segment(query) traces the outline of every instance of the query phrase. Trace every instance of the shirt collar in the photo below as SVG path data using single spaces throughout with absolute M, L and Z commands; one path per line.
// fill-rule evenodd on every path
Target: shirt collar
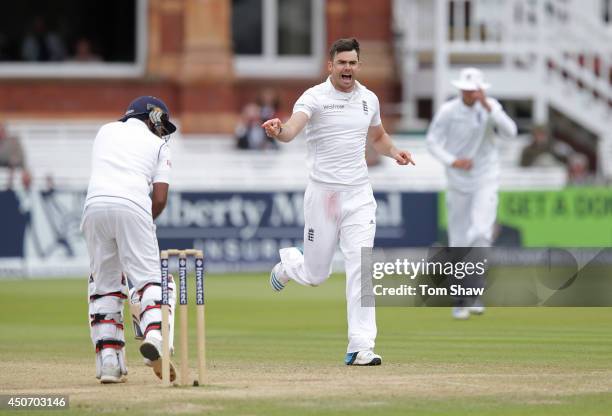
M 340 91 L 334 87 L 329 76 L 327 77 L 326 84 L 328 89 L 331 95 L 335 98 L 344 100 L 349 101 L 355 96 L 359 94 L 363 86 L 355 79 L 355 84 L 353 90 L 349 92 L 344 92 Z

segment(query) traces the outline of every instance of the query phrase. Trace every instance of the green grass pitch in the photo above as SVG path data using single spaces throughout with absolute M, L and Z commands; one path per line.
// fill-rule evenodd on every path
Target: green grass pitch
M 270 290 L 266 274 L 208 275 L 206 283 L 207 385 L 197 388 L 163 388 L 150 370 L 142 365 L 128 318 L 125 322 L 130 374 L 125 384 L 106 386 L 98 384 L 94 377 L 95 368 L 87 321 L 86 279 L 22 280 L 0 281 L 0 394 L 68 394 L 71 408 L 65 414 L 111 414 L 324 415 L 346 414 L 355 415 L 604 415 L 612 413 L 612 308 L 489 308 L 484 315 L 461 323 L 451 320 L 449 308 L 379 308 L 377 350 L 383 357 L 382 367 L 358 368 L 343 366 L 346 343 L 346 323 L 343 276 L 335 275 L 319 288 L 305 288 L 290 283 L 281 294 Z M 195 376 L 195 320 L 193 305 L 190 318 L 191 366 Z M 19 411 L 20 415 L 46 413 L 39 411 Z M 0 409 L 8 415 L 16 412 Z M 47 412 L 57 416 L 61 411 Z

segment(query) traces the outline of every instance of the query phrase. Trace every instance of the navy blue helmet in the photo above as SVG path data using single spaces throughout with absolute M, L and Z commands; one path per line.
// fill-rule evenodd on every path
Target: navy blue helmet
M 150 111 L 156 109 L 164 114 L 161 117 L 161 123 L 162 123 L 165 135 L 173 134 L 176 130 L 176 126 L 170 121 L 170 113 L 168 108 L 162 100 L 156 97 L 150 96 L 141 96 L 132 101 L 129 105 L 123 117 L 118 120 L 121 121 L 125 121 L 132 117 L 142 118 L 142 116 L 150 116 Z

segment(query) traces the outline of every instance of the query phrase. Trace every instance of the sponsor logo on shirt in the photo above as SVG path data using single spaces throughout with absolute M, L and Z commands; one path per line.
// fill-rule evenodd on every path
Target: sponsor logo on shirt
M 366 100 L 362 100 L 363 111 L 366 116 L 368 113 L 368 107 L 367 102 Z
M 345 104 L 324 104 L 323 106 L 323 110 L 338 111 L 343 110 L 345 106 L 343 105 Z
M 308 231 L 308 241 L 313 242 L 314 240 L 314 230 L 313 228 L 309 228 Z

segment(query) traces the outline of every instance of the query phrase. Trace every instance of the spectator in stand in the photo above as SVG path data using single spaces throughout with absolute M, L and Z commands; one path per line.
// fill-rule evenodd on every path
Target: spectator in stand
M 277 96 L 276 92 L 270 89 L 265 89 L 261 91 L 256 102 L 260 107 L 260 112 L 262 123 L 269 119 L 278 117 L 279 101 L 278 94 Z
M 260 107 L 260 114 L 261 124 L 270 119 L 280 117 L 279 111 L 280 101 L 276 92 L 270 89 L 263 89 L 260 93 L 256 102 Z M 267 139 L 266 148 L 274 149 L 278 149 L 278 143 L 273 138 L 266 136 Z
M 241 116 L 241 120 L 237 126 L 235 132 L 236 144 L 239 149 L 252 150 L 257 150 L 276 149 L 276 146 L 272 139 L 267 136 L 264 130 L 261 126 L 261 107 L 255 103 L 249 103 L 244 108 Z
M 75 44 L 74 50 L 74 54 L 71 61 L 83 63 L 92 62 L 101 62 L 102 60 L 101 56 L 95 53 L 91 42 L 88 38 L 84 37 L 80 37 Z
M 530 167 L 535 166 L 539 167 L 554 166 L 562 166 L 566 164 L 570 155 L 573 151 L 570 146 L 562 142 L 556 141 L 551 138 L 547 127 L 543 125 L 535 125 L 531 131 L 532 141 L 522 151 L 520 163 L 521 167 Z
M 18 137 L 8 134 L 4 125 L 0 123 L 0 167 L 8 168 L 8 181 L 7 185 L 8 189 L 14 189 L 15 184 L 14 181 L 19 180 L 19 174 L 21 177 L 21 184 L 23 192 L 19 195 L 20 205 L 22 208 L 27 205 L 29 206 L 29 202 L 23 201 L 30 201 L 29 192 L 32 181 L 32 176 L 26 167 L 25 154 Z
M 586 185 L 591 185 L 595 184 L 595 178 L 589 169 L 589 161 L 586 155 L 575 151 L 568 159 L 568 184 L 577 186 Z
M 0 167 L 8 167 L 9 169 L 20 168 L 25 168 L 25 155 L 19 139 L 17 137 L 8 134 L 4 125 L 0 123 Z
M 48 62 L 53 61 L 61 61 L 66 59 L 66 48 L 63 41 L 60 36 L 48 29 L 47 23 L 42 16 L 36 16 L 34 19 L 30 29 L 23 41 L 21 51 L 22 59 L 26 61 Z

